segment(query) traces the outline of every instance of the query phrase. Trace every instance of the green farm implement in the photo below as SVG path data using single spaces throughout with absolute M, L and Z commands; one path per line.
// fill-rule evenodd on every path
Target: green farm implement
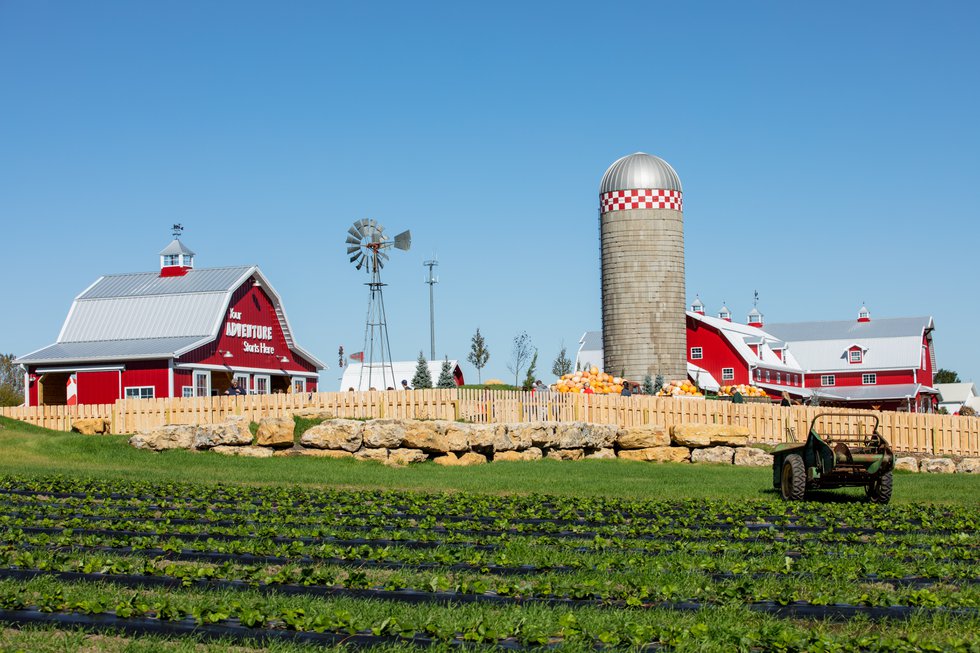
M 847 414 L 825 413 L 814 417 L 805 441 L 779 444 L 773 451 L 773 485 L 786 500 L 802 500 L 808 490 L 863 486 L 869 500 L 876 503 L 888 503 L 891 497 L 894 462 L 894 454 L 889 444 L 879 432 L 879 420 L 875 414 Z

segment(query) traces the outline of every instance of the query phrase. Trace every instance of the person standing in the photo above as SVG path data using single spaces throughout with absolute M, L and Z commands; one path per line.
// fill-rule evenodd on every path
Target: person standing
M 404 390 L 410 390 L 412 389 L 409 385 L 406 379 L 401 380 L 401 389 Z
M 233 379 L 229 388 L 225 391 L 225 395 L 234 396 L 244 396 L 246 393 L 244 389 L 239 386 L 237 379 Z

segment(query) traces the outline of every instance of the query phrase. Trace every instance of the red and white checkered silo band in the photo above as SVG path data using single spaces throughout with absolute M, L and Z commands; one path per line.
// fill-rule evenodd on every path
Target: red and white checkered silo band
M 682 211 L 682 192 L 677 190 L 659 189 L 632 189 L 630 190 L 620 190 L 608 192 L 601 195 L 601 212 L 635 209 L 666 209 Z

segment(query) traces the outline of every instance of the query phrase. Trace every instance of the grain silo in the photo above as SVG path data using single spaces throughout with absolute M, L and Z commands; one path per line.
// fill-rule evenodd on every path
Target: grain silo
M 668 380 L 687 378 L 686 355 L 685 284 L 682 189 L 678 175 L 668 163 L 658 157 L 636 152 L 618 160 L 610 166 L 602 178 L 600 190 L 600 223 L 602 286 L 602 325 L 605 372 L 635 380 L 661 374 Z

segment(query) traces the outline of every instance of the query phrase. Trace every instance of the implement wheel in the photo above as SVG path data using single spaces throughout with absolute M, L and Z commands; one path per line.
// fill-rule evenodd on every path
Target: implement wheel
M 868 499 L 874 503 L 885 504 L 889 503 L 891 497 L 893 484 L 893 476 L 892 472 L 887 472 L 869 483 L 865 488 Z
M 780 489 L 783 499 L 790 501 L 798 501 L 804 498 L 806 487 L 806 475 L 804 463 L 801 457 L 797 454 L 789 454 L 784 461 L 781 473 L 781 482 Z

